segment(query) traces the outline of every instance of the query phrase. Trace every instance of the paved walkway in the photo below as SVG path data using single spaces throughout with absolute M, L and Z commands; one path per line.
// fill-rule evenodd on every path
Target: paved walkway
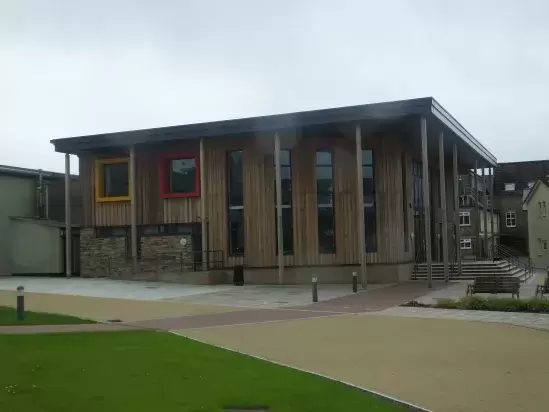
M 147 320 L 161 318 L 181 316 L 189 316 L 207 313 L 219 313 L 238 310 L 238 308 L 206 305 L 172 301 L 150 300 L 139 300 L 104 298 L 82 296 L 60 295 L 45 293 L 25 293 L 25 306 L 27 310 L 34 311 L 69 315 L 97 321 L 119 320 L 128 321 Z M 16 307 L 16 292 L 10 291 L 0 291 L 0 306 Z
M 68 295 L 137 300 L 156 300 L 194 296 L 208 293 L 225 291 L 231 289 L 232 285 L 219 285 L 215 286 L 179 284 L 175 283 L 115 280 L 96 278 L 50 278 L 9 276 L 0 278 L 0 290 L 13 291 L 20 285 L 24 286 L 26 292 L 43 293 L 62 295 Z
M 388 286 L 377 285 L 365 291 L 350 295 L 299 307 L 266 309 L 247 309 L 227 306 L 201 305 L 183 300 L 143 301 L 124 299 L 112 299 L 77 296 L 45 294 L 34 293 L 29 296 L 26 301 L 28 310 L 68 314 L 101 321 L 123 319 L 125 325 L 138 328 L 165 330 L 181 330 L 243 324 L 282 321 L 340 315 L 344 313 L 359 313 L 384 309 L 413 299 L 426 291 L 426 284 L 419 281 Z M 26 330 L 40 332 L 57 332 L 70 331 L 69 327 L 51 326 Z M 15 301 L 15 292 L 0 291 L 0 304 L 7 302 L 13 305 Z M 290 287 L 288 295 L 297 290 L 300 298 L 303 293 L 303 287 Z M 0 333 L 14 333 L 13 327 L 0 327 Z M 246 292 L 240 288 L 235 288 L 238 295 Z M 277 296 L 282 296 L 283 291 L 279 286 Z M 90 325 L 90 331 L 99 327 Z M 320 298 L 323 299 L 321 287 Z M 436 287 L 442 287 L 442 283 Z
M 413 307 L 394 307 L 385 310 L 373 313 L 373 315 L 400 317 L 407 317 L 438 319 L 450 319 L 468 321 L 494 323 L 503 323 L 518 326 L 529 327 L 549 331 L 549 314 L 506 312 L 487 311 L 465 310 L 441 309 Z
M 459 299 L 465 297 L 467 285 L 473 281 L 453 281 L 439 288 L 416 299 L 419 302 L 426 304 L 433 304 L 440 299 Z M 520 295 L 521 299 L 526 299 L 533 298 L 535 294 L 536 285 L 543 283 L 546 275 L 545 271 L 536 271 L 533 277 L 526 282 L 521 284 L 520 291 Z M 478 297 L 490 297 L 507 298 L 511 297 L 511 294 L 500 294 L 496 295 L 492 294 L 474 294 Z
M 497 412 L 542 411 L 549 402 L 549 393 L 546 389 L 549 363 L 539 360 L 546 358 L 549 341 L 549 332 L 507 325 L 439 319 L 351 314 L 289 321 L 179 331 L 177 333 L 194 339 L 317 373 L 383 393 L 437 412 Z
M 427 288 L 427 283 L 423 281 L 411 281 L 377 288 L 373 284 L 368 290 L 342 297 L 301 307 L 301 309 L 321 310 L 325 311 L 353 313 L 369 312 L 382 310 L 414 300 L 424 295 L 429 291 L 435 291 L 448 287 L 444 282 L 434 282 L 432 290 Z
M 214 305 L 235 306 L 249 308 L 277 308 L 300 307 L 306 306 L 312 304 L 312 289 L 310 284 L 305 285 L 248 285 L 237 287 L 231 286 L 230 289 L 210 293 L 191 296 L 187 296 L 172 299 L 189 303 L 197 303 L 209 305 Z M 320 302 L 325 302 L 340 298 L 343 299 L 353 294 L 351 284 L 320 284 L 318 287 L 318 296 Z M 370 289 L 374 291 L 391 285 L 372 285 Z

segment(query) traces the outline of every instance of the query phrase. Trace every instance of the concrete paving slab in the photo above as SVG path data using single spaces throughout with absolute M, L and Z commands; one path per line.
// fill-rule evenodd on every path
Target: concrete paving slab
M 526 313 L 506 312 L 480 311 L 472 311 L 449 309 L 421 308 L 408 307 L 395 307 L 373 313 L 371 315 L 413 318 L 450 319 L 473 322 L 494 323 L 505 323 L 518 326 L 533 327 L 538 329 L 549 330 L 549 314 Z
M 190 296 L 223 291 L 231 289 L 233 285 L 221 285 L 217 286 L 195 285 L 155 282 L 113 280 L 109 279 L 75 278 L 68 279 L 60 278 L 14 277 L 0 277 L 0 290 L 14 290 L 22 284 L 27 292 L 48 293 L 63 295 L 72 295 L 96 297 L 139 300 L 155 300 L 179 298 Z
M 416 300 L 421 303 L 426 304 L 433 304 L 442 299 L 451 299 L 456 300 L 465 297 L 466 294 L 467 284 L 474 282 L 472 281 L 452 281 L 437 290 L 419 297 Z M 545 273 L 539 270 L 535 272 L 533 277 L 526 282 L 521 284 L 520 293 L 521 298 L 524 299 L 533 298 L 535 294 L 536 285 L 542 284 L 545 278 Z M 512 294 L 500 294 L 496 295 L 492 294 L 476 294 L 473 296 L 480 297 L 510 298 Z
M 172 298 L 174 300 L 211 305 L 224 305 L 251 308 L 279 308 L 298 307 L 312 304 L 312 292 L 311 285 L 244 285 L 246 286 L 234 287 L 221 291 L 215 291 L 211 293 Z M 348 296 L 353 294 L 351 285 L 343 284 L 322 284 L 318 286 L 318 296 L 319 302 L 326 302 L 338 298 Z M 376 285 L 372 288 L 378 289 L 387 285 Z
M 546 379 L 549 374 L 549 364 L 538 360 L 545 358 L 549 344 L 549 332 L 507 325 L 440 319 L 427 319 L 364 315 L 343 315 L 322 318 L 182 331 L 182 335 L 325 375 L 392 396 L 438 412 L 497 412 L 542 411 L 549 402 L 549 393 L 546 389 Z

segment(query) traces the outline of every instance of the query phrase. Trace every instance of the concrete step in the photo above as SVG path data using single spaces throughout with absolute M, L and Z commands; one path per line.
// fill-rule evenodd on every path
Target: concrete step
M 517 277 L 523 282 L 528 279 L 528 273 L 524 271 L 514 271 L 516 272 L 504 273 L 494 273 L 493 276 Z M 459 275 L 456 273 L 450 275 L 450 279 L 455 280 L 474 280 L 478 276 L 486 276 L 486 273 L 468 274 L 463 274 Z M 427 280 L 427 273 L 416 273 L 415 276 L 412 276 L 412 280 Z M 444 275 L 439 273 L 433 273 L 432 278 L 434 280 L 444 280 Z
M 462 262 L 462 267 L 480 268 L 481 267 L 499 267 L 508 266 L 512 264 L 508 262 L 488 262 L 476 263 L 472 264 L 470 263 Z M 444 265 L 443 263 L 437 262 L 433 262 L 431 267 L 443 267 Z M 425 263 L 419 263 L 418 266 L 427 266 L 427 264 Z M 450 265 L 454 264 L 457 265 L 457 263 L 451 263 L 450 261 Z

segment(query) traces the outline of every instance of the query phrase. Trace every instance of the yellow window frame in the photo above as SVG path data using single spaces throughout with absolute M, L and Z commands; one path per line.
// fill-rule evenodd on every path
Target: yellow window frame
M 95 198 L 96 202 L 112 202 L 127 201 L 131 200 L 132 176 L 128 172 L 128 188 L 129 194 L 125 196 L 108 197 L 104 196 L 104 165 L 127 163 L 129 169 L 129 158 L 110 158 L 106 159 L 95 159 L 94 175 L 95 193 Z

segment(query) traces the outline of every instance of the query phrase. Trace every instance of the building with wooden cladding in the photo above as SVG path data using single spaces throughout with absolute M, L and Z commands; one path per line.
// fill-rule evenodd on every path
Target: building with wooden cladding
M 392 282 L 409 279 L 414 261 L 439 259 L 447 262 L 459 255 L 459 231 L 454 231 L 459 218 L 458 175 L 476 167 L 493 168 L 496 158 L 432 98 L 417 99 L 277 115 L 53 140 L 56 151 L 66 153 L 66 168 L 70 170 L 69 154 L 78 155 L 84 202 L 84 227 L 81 231 L 81 270 L 83 275 L 94 276 L 101 272 L 138 277 L 145 271 L 170 273 L 184 281 L 190 271 L 214 272 L 244 265 L 247 283 L 290 283 L 309 282 L 313 273 L 322 282 L 349 282 L 353 271 L 358 272 L 364 286 L 369 282 Z

